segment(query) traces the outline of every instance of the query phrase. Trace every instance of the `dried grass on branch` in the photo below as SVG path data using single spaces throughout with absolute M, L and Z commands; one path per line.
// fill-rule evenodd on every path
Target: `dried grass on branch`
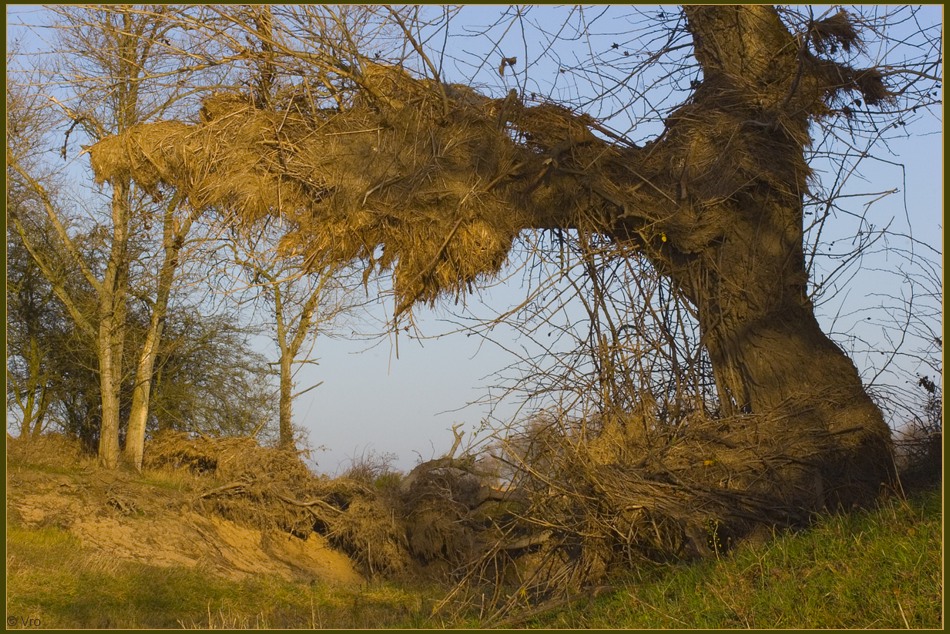
M 415 79 L 400 69 L 365 63 L 359 94 L 346 109 L 288 108 L 282 111 L 260 110 L 240 95 L 220 94 L 206 99 L 198 125 L 168 122 L 133 127 L 127 134 L 102 140 L 90 150 L 98 182 L 131 178 L 157 196 L 162 186 L 173 187 L 195 207 L 216 209 L 250 221 L 267 214 L 279 215 L 294 227 L 282 244 L 285 253 L 305 254 L 312 262 L 364 260 L 369 267 L 393 268 L 395 289 L 404 309 L 416 301 L 433 301 L 442 293 L 460 293 L 472 282 L 498 273 L 519 231 L 544 215 L 579 213 L 593 206 L 589 187 L 577 186 L 587 175 L 558 180 L 557 186 L 540 179 L 550 166 L 540 152 L 555 143 L 596 176 L 596 163 L 614 154 L 607 144 L 596 139 L 572 112 L 549 104 L 527 109 L 517 98 L 489 99 L 468 88 Z M 530 179 L 530 195 L 512 201 L 511 187 L 524 190 Z M 511 121 L 530 142 L 517 143 L 512 140 Z
M 802 191 L 809 172 L 799 149 L 809 143 L 808 128 L 779 113 L 769 125 L 762 125 L 728 85 L 705 81 L 695 103 L 686 104 L 669 118 L 663 142 L 641 148 L 608 142 L 591 131 L 600 129 L 592 118 L 549 103 L 528 106 L 513 92 L 503 99 L 490 99 L 467 87 L 416 79 L 401 69 L 365 62 L 357 91 L 342 108 L 323 108 L 291 101 L 282 109 L 260 110 L 244 95 L 220 94 L 206 98 L 197 125 L 164 122 L 133 127 L 126 134 L 101 140 L 89 152 L 99 182 L 130 178 L 158 196 L 162 186 L 172 187 L 195 207 L 211 208 L 250 222 L 265 215 L 279 215 L 291 228 L 282 242 L 283 253 L 304 256 L 316 268 L 330 262 L 364 261 L 368 269 L 392 269 L 399 313 L 418 301 L 434 302 L 441 294 L 461 294 L 471 283 L 497 275 L 520 231 L 529 228 L 559 227 L 611 234 L 619 226 L 634 248 L 669 242 L 684 253 L 699 252 L 719 235 L 731 212 L 726 202 L 763 182 L 779 191 Z

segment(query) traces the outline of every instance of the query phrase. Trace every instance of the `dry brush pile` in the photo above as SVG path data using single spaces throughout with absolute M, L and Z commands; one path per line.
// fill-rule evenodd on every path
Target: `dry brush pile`
M 480 609 L 486 621 L 500 620 L 536 605 L 550 605 L 582 594 L 608 581 L 612 573 L 647 562 L 672 561 L 721 554 L 761 527 L 803 525 L 810 519 L 795 505 L 775 505 L 789 476 L 811 452 L 818 453 L 821 440 L 817 434 L 812 448 L 789 445 L 801 442 L 801 436 L 783 435 L 781 421 L 747 414 L 733 420 L 693 414 L 673 425 L 647 412 L 578 420 L 563 415 L 539 416 L 522 433 L 505 439 L 499 458 L 511 468 L 503 487 L 496 472 L 475 456 L 446 457 L 422 463 L 405 476 L 393 478 L 349 477 L 328 478 L 313 475 L 294 452 L 261 447 L 248 438 L 193 438 L 177 433 L 160 434 L 147 448 L 147 466 L 184 468 L 214 476 L 195 500 L 196 508 L 248 525 L 280 529 L 303 537 L 315 530 L 358 563 L 366 574 L 395 578 L 424 574 L 453 584 L 439 609 L 446 611 Z M 756 443 L 749 443 L 749 429 L 756 430 Z
M 492 495 L 470 460 L 446 458 L 423 463 L 404 478 L 381 485 L 361 476 L 330 478 L 313 474 L 295 452 L 259 446 L 255 439 L 242 437 L 212 438 L 165 431 L 147 444 L 145 468 L 185 469 L 207 479 L 207 486 L 194 497 L 194 509 L 206 514 L 215 514 L 250 527 L 281 530 L 303 538 L 315 531 L 327 537 L 332 545 L 349 555 L 367 575 L 394 578 L 417 574 L 443 576 L 474 556 L 481 529 L 487 525 L 480 508 Z
M 456 605 L 479 606 L 488 622 L 499 622 L 535 605 L 551 605 L 595 591 L 615 573 L 649 562 L 667 562 L 722 555 L 750 535 L 761 535 L 772 527 L 804 526 L 812 518 L 796 503 L 798 493 L 783 495 L 784 488 L 799 475 L 808 478 L 808 456 L 820 455 L 823 438 L 818 430 L 808 446 L 801 446 L 802 436 L 785 432 L 779 418 L 746 414 L 730 418 L 716 418 L 696 412 L 673 424 L 647 411 L 582 420 L 561 414 L 539 416 L 521 433 L 508 437 L 502 445 L 502 457 L 514 470 L 505 513 L 493 517 L 494 538 L 465 568 L 462 583 L 449 595 Z

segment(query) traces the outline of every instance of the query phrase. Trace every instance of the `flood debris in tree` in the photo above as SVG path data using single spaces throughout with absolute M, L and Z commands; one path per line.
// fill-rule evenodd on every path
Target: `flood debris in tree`
M 313 265 L 362 260 L 368 271 L 392 270 L 398 315 L 416 303 L 464 293 L 471 284 L 498 274 L 518 234 L 525 229 L 563 229 L 599 235 L 621 258 L 644 256 L 695 309 L 701 339 L 711 361 L 722 418 L 697 418 L 673 427 L 622 411 L 598 421 L 557 419 L 525 452 L 512 454 L 520 499 L 500 502 L 496 514 L 480 515 L 479 489 L 457 459 L 424 469 L 400 492 L 380 493 L 364 483 L 312 483 L 292 492 L 282 483 L 234 486 L 233 494 L 265 497 L 308 518 L 370 570 L 399 571 L 414 561 L 456 561 L 467 586 L 519 587 L 523 593 L 491 592 L 495 606 L 544 601 L 559 589 L 584 587 L 622 561 L 711 554 L 760 525 L 795 525 L 818 511 L 872 502 L 893 475 L 889 430 L 851 361 L 821 330 L 810 301 L 803 243 L 803 201 L 811 171 L 805 159 L 812 122 L 833 113 L 835 104 L 856 93 L 874 105 L 892 98 L 879 70 L 855 68 L 820 54 L 858 44 L 842 14 L 811 24 L 809 33 L 792 34 L 773 7 L 757 6 L 686 6 L 684 15 L 702 77 L 686 100 L 668 115 L 664 132 L 642 147 L 610 133 L 591 117 L 552 103 L 528 105 L 516 91 L 494 100 L 470 88 L 417 78 L 402 69 L 371 62 L 333 70 L 339 86 L 321 101 L 290 98 L 262 110 L 246 95 L 220 94 L 207 97 L 196 122 L 146 124 L 99 142 L 89 150 L 98 182 L 131 178 L 158 197 L 169 187 L 193 205 L 232 215 L 238 224 L 277 215 L 291 227 L 280 245 L 285 253 L 307 257 Z M 206 496 L 227 509 L 228 490 L 222 489 Z

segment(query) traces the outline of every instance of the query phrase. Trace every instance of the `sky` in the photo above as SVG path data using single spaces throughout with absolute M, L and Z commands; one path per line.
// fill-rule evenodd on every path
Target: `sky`
M 322 383 L 296 400 L 294 407 L 294 422 L 305 431 L 316 470 L 332 474 L 344 470 L 352 461 L 374 456 L 391 460 L 394 467 L 406 471 L 419 461 L 437 457 L 453 445 L 452 425 L 461 423 L 470 440 L 491 411 L 483 402 L 488 395 L 498 395 L 496 375 L 515 360 L 505 348 L 531 347 L 502 326 L 492 334 L 500 345 L 459 332 L 451 300 L 445 306 L 414 308 L 415 332 L 388 334 L 376 339 L 318 337 L 311 353 L 317 364 L 308 365 L 297 374 L 297 391 Z M 925 118 L 908 128 L 906 138 L 891 141 L 885 161 L 873 160 L 863 164 L 853 186 L 869 191 L 900 190 L 872 204 L 870 214 L 879 227 L 893 219 L 895 229 L 910 231 L 942 252 L 943 207 L 942 126 L 934 117 Z M 542 54 L 543 38 L 525 35 L 503 24 L 485 33 L 477 28 L 448 48 L 446 70 L 452 80 L 468 81 L 501 95 L 514 84 L 529 90 L 553 77 L 551 93 L 582 98 L 582 84 L 565 85 L 552 53 Z M 883 291 L 902 292 L 891 273 L 899 263 L 883 254 L 868 258 L 865 269 L 849 282 L 847 291 L 818 309 L 821 323 L 845 349 L 855 348 L 855 360 L 866 376 L 874 374 L 875 358 L 855 341 L 885 337 L 889 321 L 871 310 L 879 303 L 874 294 Z M 525 292 L 520 275 L 467 300 L 473 316 L 490 316 L 524 300 Z M 595 24 L 587 41 L 607 49 L 632 27 L 623 19 Z M 481 66 L 470 61 L 504 55 L 539 60 L 528 69 L 518 64 L 501 77 L 492 64 Z M 466 6 L 456 24 L 490 24 L 504 7 Z M 537 9 L 530 18 L 538 27 L 553 30 L 560 20 Z M 585 51 L 564 50 L 557 59 L 566 66 L 583 62 Z M 508 400 L 493 413 L 500 421 L 515 414 L 518 403 Z M 376 307 L 373 323 L 380 324 L 391 312 L 391 304 Z M 841 219 L 839 240 L 853 239 L 853 225 Z M 852 212 L 861 213 L 869 198 L 854 198 Z M 8 7 L 10 23 L 29 9 Z M 940 8 L 933 6 L 931 15 L 940 22 Z M 273 348 L 261 350 L 276 359 Z
M 407 470 L 418 460 L 436 457 L 452 446 L 451 425 L 462 422 L 470 437 L 490 411 L 482 404 L 465 405 L 482 399 L 497 382 L 496 373 L 513 361 L 513 357 L 495 344 L 462 334 L 451 334 L 423 341 L 400 337 L 398 358 L 391 338 L 366 351 L 366 342 L 318 339 L 314 351 L 321 364 L 306 371 L 325 384 L 301 398 L 294 411 L 298 423 L 310 430 L 311 445 L 325 445 L 329 450 L 313 454 L 322 469 L 344 469 L 351 460 L 372 452 L 396 454 L 396 466 Z M 854 188 L 865 191 L 899 190 L 871 207 L 871 218 L 880 226 L 893 217 L 895 229 L 910 222 L 914 235 L 942 251 L 943 219 L 942 127 L 932 120 L 923 122 L 907 137 L 892 141 L 880 159 L 863 164 Z M 853 354 L 866 379 L 872 377 L 881 360 L 853 349 L 863 349 L 854 339 L 880 340 L 883 331 L 893 326 L 872 308 L 881 302 L 874 295 L 880 292 L 900 292 L 894 277 L 872 269 L 890 270 L 899 263 L 884 256 L 867 258 L 866 268 L 848 283 L 848 290 L 819 308 L 819 319 L 826 331 L 836 331 L 835 341 Z M 416 308 L 416 322 L 424 334 L 431 337 L 454 330 L 446 311 Z M 526 295 L 516 277 L 512 283 L 493 289 L 484 301 L 498 310 L 518 303 Z M 497 7 L 465 7 L 474 11 L 465 18 L 486 25 L 497 15 Z M 499 51 L 521 51 L 525 45 L 515 33 L 500 39 Z M 512 332 L 497 334 L 503 345 L 520 345 Z M 496 415 L 501 418 L 516 411 L 516 403 L 505 402 Z M 869 199 L 855 199 L 849 210 L 860 213 Z M 852 227 L 841 222 L 841 239 L 850 239 Z M 933 8 L 939 22 L 940 8 Z

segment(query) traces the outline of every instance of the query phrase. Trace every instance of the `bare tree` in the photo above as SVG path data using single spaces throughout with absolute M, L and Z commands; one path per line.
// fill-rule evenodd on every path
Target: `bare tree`
M 111 469 L 118 464 L 121 420 L 120 389 L 123 379 L 130 284 L 139 264 L 146 263 L 144 243 L 151 222 L 157 214 L 162 233 L 153 289 L 146 292 L 151 314 L 148 332 L 141 349 L 136 351 L 136 376 L 126 438 L 125 455 L 131 465 L 140 469 L 154 363 L 183 245 L 198 211 L 173 199 L 158 212 L 148 194 L 126 179 L 115 179 L 111 184 L 110 212 L 103 218 L 83 218 L 65 201 L 57 198 L 8 142 L 8 170 L 38 200 L 51 227 L 55 230 L 57 249 L 81 275 L 98 306 L 89 311 L 65 285 L 48 253 L 43 252 L 22 222 L 14 217 L 13 222 L 26 246 L 79 330 L 96 342 L 101 399 L 100 462 Z M 182 40 L 179 21 L 167 7 L 62 7 L 55 9 L 58 57 L 42 71 L 41 78 L 24 80 L 23 88 L 44 98 L 44 112 L 54 107 L 66 132 L 61 151 L 65 159 L 70 140 L 80 136 L 95 141 L 165 113 L 197 86 L 182 81 L 197 70 L 186 63 L 201 52 Z M 87 262 L 83 257 L 69 224 L 91 220 L 108 235 L 102 262 Z M 14 116 L 29 116 L 21 111 Z
M 56 303 L 53 288 L 35 264 L 18 233 L 18 219 L 29 218 L 35 226 L 38 239 L 47 245 L 55 241 L 53 228 L 35 208 L 35 199 L 14 179 L 8 178 L 6 195 L 7 223 L 6 249 L 7 365 L 6 381 L 8 402 L 20 411 L 10 418 L 19 418 L 19 433 L 24 439 L 39 434 L 47 423 L 47 416 L 55 388 L 55 343 L 46 335 L 53 331 L 65 336 L 68 326 L 68 318 Z M 45 112 L 26 93 L 7 87 L 6 98 L 7 111 L 14 113 L 32 112 L 32 116 L 22 119 L 15 116 L 8 120 L 10 125 L 7 137 L 7 155 L 20 155 L 24 161 L 34 161 L 39 146 L 38 131 L 49 123 L 44 117 Z
M 248 288 L 255 290 L 268 307 L 266 321 L 274 327 L 272 335 L 278 348 L 279 388 L 279 446 L 294 450 L 293 402 L 297 397 L 317 387 L 319 383 L 295 392 L 295 377 L 302 364 L 311 362 L 300 358 L 305 345 L 310 341 L 311 347 L 320 332 L 328 332 L 329 324 L 347 309 L 343 281 L 339 266 L 332 263 L 323 266 L 313 261 L 305 262 L 303 257 L 278 257 L 276 250 L 281 232 L 267 219 L 232 232 L 228 244 L 232 254 L 231 260 Z M 274 17 L 270 6 L 235 6 L 215 8 L 216 18 L 222 29 L 246 34 L 244 40 L 252 47 L 246 63 L 243 83 L 249 87 L 251 100 L 256 107 L 267 109 L 294 91 L 275 52 L 279 36 L 274 31 Z
M 589 366 L 598 401 L 611 407 L 590 425 L 555 414 L 552 425 L 571 443 L 589 433 L 626 437 L 624 453 L 646 452 L 639 460 L 613 453 L 581 470 L 529 462 L 520 465 L 558 520 L 558 532 L 580 539 L 576 508 L 594 492 L 610 503 L 607 517 L 587 506 L 586 525 L 618 533 L 616 522 L 635 516 L 655 527 L 686 524 L 689 509 L 704 509 L 701 523 L 800 523 L 816 510 L 870 503 L 894 476 L 890 431 L 851 359 L 821 330 L 814 304 L 847 267 L 813 281 L 814 246 L 849 175 L 887 139 L 879 131 L 933 105 L 941 77 L 939 33 L 918 21 L 914 8 L 892 14 L 779 9 L 767 6 L 687 6 L 680 11 L 632 9 L 636 21 L 606 49 L 568 60 L 553 49 L 561 40 L 591 43 L 590 28 L 609 10 L 574 8 L 556 29 L 531 20 L 528 9 L 510 7 L 495 25 L 507 30 L 535 27 L 545 60 L 558 62 L 547 98 L 521 69 L 541 66 L 525 53 L 514 55 L 488 29 L 465 35 L 489 38 L 489 51 L 471 57 L 472 78 L 484 67 L 494 69 L 506 93 L 450 82 L 451 66 L 466 67 L 446 44 L 455 13 L 439 9 L 275 7 L 249 31 L 259 41 L 266 66 L 291 78 L 277 98 L 264 102 L 251 90 L 206 99 L 199 124 L 173 121 L 137 126 L 94 145 L 90 158 L 99 178 L 111 182 L 129 175 L 143 188 L 169 187 L 195 208 L 213 208 L 252 221 L 277 215 L 293 227 L 280 243 L 285 254 L 318 263 L 362 261 L 368 272 L 391 269 L 399 319 L 417 304 L 465 294 L 474 285 L 498 275 L 515 246 L 533 232 L 564 237 L 575 244 L 583 283 L 567 278 L 587 313 Z M 673 394 L 690 382 L 700 398 L 713 387 L 718 416 L 664 427 L 642 425 L 636 409 L 656 414 L 658 393 L 668 408 L 682 405 Z M 656 322 L 654 354 L 623 358 L 621 342 L 630 331 L 642 339 Z M 611 324 L 611 301 L 638 303 L 649 319 L 618 320 Z M 661 390 L 655 373 L 681 363 L 698 367 L 696 372 L 677 371 Z M 911 39 L 889 35 L 889 27 L 911 28 Z M 622 291 L 649 275 L 662 280 Z M 830 165 L 831 183 L 816 171 Z M 818 210 L 816 226 L 805 221 Z
M 334 264 L 322 269 L 307 265 L 301 257 L 279 257 L 276 252 L 276 243 L 273 230 L 268 229 L 268 223 L 260 223 L 249 231 L 238 232 L 227 242 L 232 252 L 230 260 L 236 265 L 238 273 L 244 278 L 241 283 L 251 290 L 267 307 L 265 321 L 278 348 L 279 388 L 279 446 L 291 449 L 295 447 L 293 419 L 293 403 L 296 398 L 320 385 L 315 383 L 296 392 L 295 377 L 302 365 L 313 362 L 310 358 L 317 336 L 332 334 L 331 329 L 345 312 L 352 310 L 348 297 L 353 294 L 346 287 L 346 278 Z

